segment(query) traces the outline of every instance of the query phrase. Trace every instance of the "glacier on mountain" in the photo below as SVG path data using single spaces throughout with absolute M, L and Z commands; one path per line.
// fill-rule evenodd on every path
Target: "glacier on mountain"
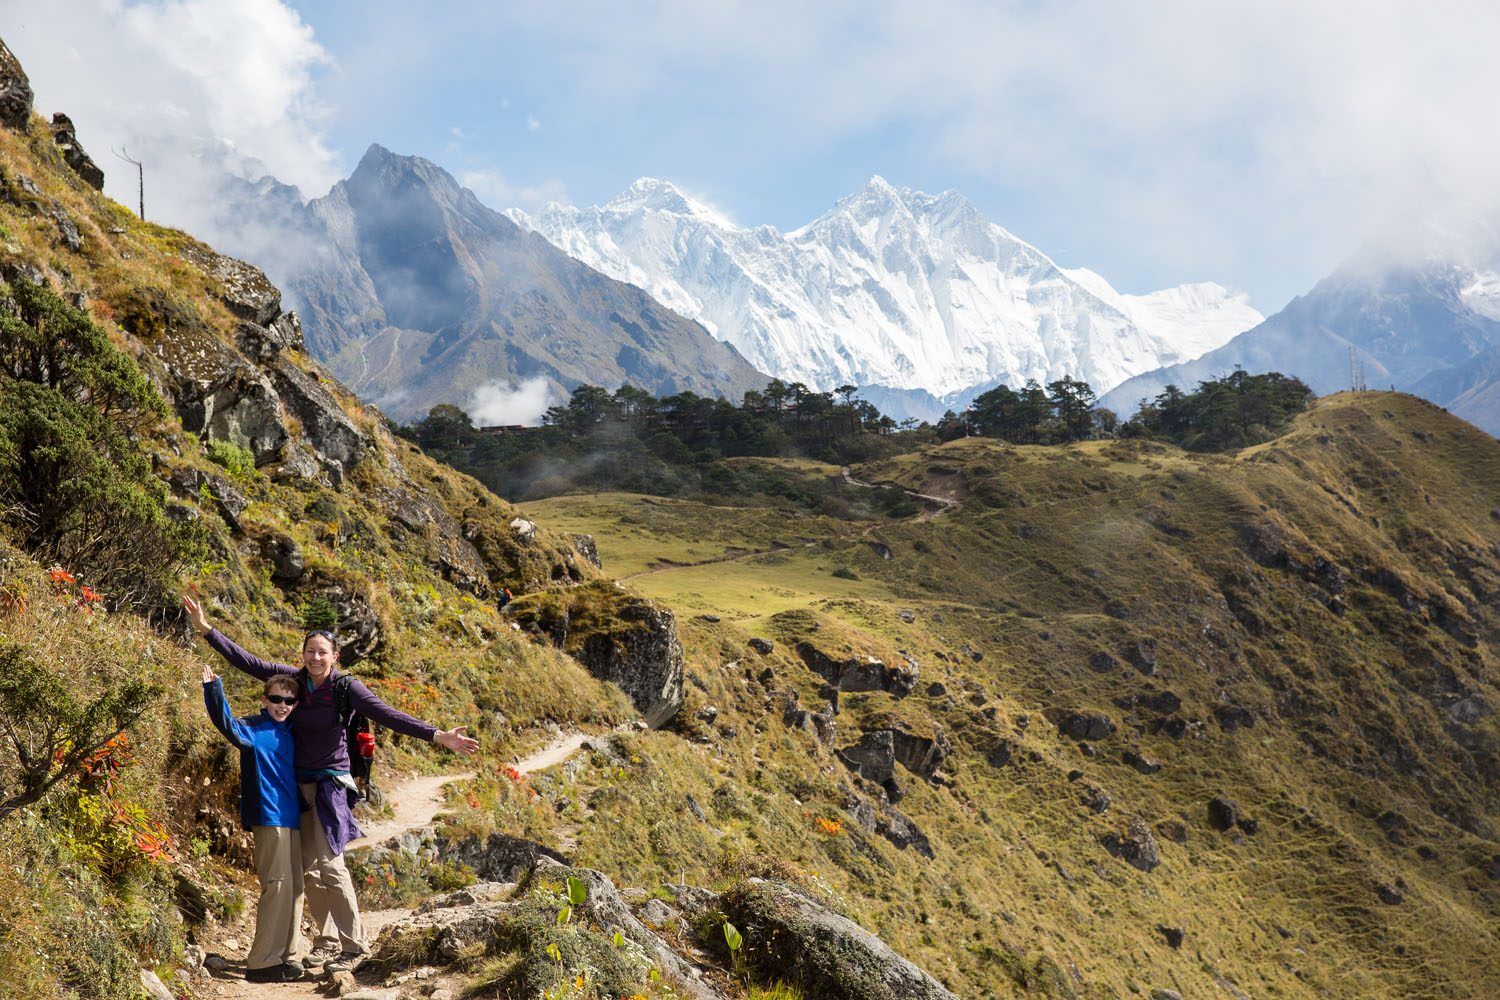
M 1034 247 L 990 221 L 956 191 L 935 195 L 893 187 L 878 176 L 808 225 L 785 234 L 770 226 L 742 227 L 665 181 L 643 178 L 606 205 L 585 208 L 552 203 L 534 216 L 512 209 L 509 217 L 600 272 L 642 287 L 666 306 L 701 323 L 763 371 L 824 390 L 843 384 L 885 388 L 885 399 L 903 393 L 961 402 L 984 387 L 1071 376 L 1085 379 L 1101 393 L 1134 375 L 1202 355 L 1263 320 L 1242 295 L 1210 282 L 1189 284 L 1145 295 L 1122 294 L 1092 270 L 1063 268 Z

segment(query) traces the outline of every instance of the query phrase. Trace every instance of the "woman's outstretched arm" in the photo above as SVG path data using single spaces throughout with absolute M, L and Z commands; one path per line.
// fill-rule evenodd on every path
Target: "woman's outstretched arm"
M 261 659 L 248 652 L 211 626 L 200 603 L 190 596 L 183 598 L 183 606 L 193 627 L 205 640 L 229 665 L 261 680 L 280 674 L 293 674 L 298 672 L 298 668 Z
M 462 754 L 471 755 L 477 751 L 478 741 L 466 736 L 466 725 L 449 730 L 442 730 L 390 706 L 369 690 L 363 682 L 354 679 L 349 686 L 350 701 L 353 707 L 368 718 L 395 732 L 432 742 Z

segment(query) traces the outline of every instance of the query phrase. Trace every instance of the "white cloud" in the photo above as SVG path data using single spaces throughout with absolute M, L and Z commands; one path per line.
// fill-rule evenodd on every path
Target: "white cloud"
M 525 121 L 528 131 L 536 132 L 542 128 L 542 124 L 540 120 L 533 115 L 527 115 Z
M 331 67 L 330 57 L 295 11 L 278 0 L 152 0 L 127 4 L 118 0 L 49 0 L 44 8 L 27 0 L 0 0 L 0 18 L 8 45 L 17 53 L 32 80 L 38 111 L 66 111 L 76 123 L 80 140 L 106 172 L 106 191 L 128 205 L 135 202 L 134 172 L 110 156 L 110 149 L 124 146 L 145 163 L 147 216 L 212 236 L 211 215 L 225 171 L 251 178 L 267 173 L 319 196 L 340 176 L 339 158 L 322 128 L 326 110 L 317 99 L 317 75 Z
M 1384 216 L 1451 200 L 1492 200 L 1500 165 L 1500 129 L 1494 128 L 1500 72 L 1493 41 L 1500 36 L 1500 6 L 1484 0 L 1347 0 L 1204 3 L 1199 0 L 1146 0 L 1122 5 L 1066 0 L 1043 3 L 995 3 L 990 0 L 829 0 L 813 7 L 794 0 L 723 4 L 670 0 L 628 6 L 598 0 L 581 4 L 510 6 L 506 26 L 567 71 L 552 83 L 551 100 L 604 116 L 660 105 L 682 115 L 684 93 L 710 95 L 700 104 L 734 113 L 700 116 L 683 126 L 716 146 L 741 142 L 763 161 L 777 163 L 791 156 L 843 156 L 850 145 L 893 133 L 945 171 L 984 177 L 998 189 L 1028 194 L 1039 216 L 1070 219 L 1070 232 L 1086 236 L 1091 253 L 1109 246 L 1120 260 L 1159 264 L 1185 278 L 1255 267 L 1327 266 Z
M 552 392 L 547 379 L 535 376 L 516 385 L 497 382 L 487 383 L 475 391 L 466 408 L 472 420 L 480 426 L 506 425 L 523 425 L 534 426 L 540 423 L 547 408 L 553 404 Z
M 511 183 L 500 171 L 493 169 L 472 169 L 458 172 L 458 179 L 461 185 L 471 190 L 485 205 L 498 210 L 516 207 L 531 209 L 539 208 L 550 202 L 569 203 L 569 198 L 564 183 L 558 179 L 548 179 L 536 185 L 519 185 Z

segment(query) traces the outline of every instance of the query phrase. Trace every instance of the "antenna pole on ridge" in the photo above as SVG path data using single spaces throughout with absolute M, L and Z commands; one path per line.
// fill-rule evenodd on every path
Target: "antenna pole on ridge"
M 136 166 L 138 171 L 139 216 L 144 222 L 144 197 L 143 166 L 141 162 L 130 157 L 127 148 L 122 145 L 121 150 L 111 150 L 117 157 Z

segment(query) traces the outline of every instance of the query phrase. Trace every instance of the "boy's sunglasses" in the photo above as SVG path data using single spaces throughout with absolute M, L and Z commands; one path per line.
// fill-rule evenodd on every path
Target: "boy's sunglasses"
M 269 703 L 280 705 L 295 705 L 300 699 L 295 696 L 285 696 L 270 694 L 264 696 Z

